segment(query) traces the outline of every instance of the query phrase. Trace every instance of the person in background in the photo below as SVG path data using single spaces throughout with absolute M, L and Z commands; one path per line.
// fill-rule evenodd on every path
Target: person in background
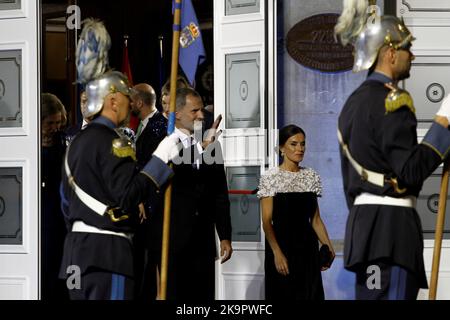
M 41 264 L 42 268 L 42 287 L 41 296 L 43 300 L 64 300 L 68 299 L 67 291 L 64 282 L 58 278 L 58 273 L 63 251 L 64 240 L 66 233 L 66 229 L 63 217 L 60 208 L 60 202 L 59 187 L 61 180 L 61 172 L 62 162 L 66 146 L 65 141 L 65 136 L 62 130 L 66 122 L 66 111 L 64 106 L 60 100 L 56 95 L 49 93 L 43 93 L 41 96 L 42 101 L 41 118 L 42 142 L 41 155 L 41 213 L 42 235 L 42 260 Z
M 154 150 L 167 134 L 167 119 L 156 109 L 156 95 L 154 89 L 149 84 L 141 83 L 134 86 L 130 104 L 132 113 L 137 116 L 140 120 L 136 134 L 136 153 L 138 164 L 142 166 L 144 164 L 149 160 Z
M 162 88 L 161 91 L 161 99 L 162 113 L 166 119 L 169 117 L 170 99 L 170 77 L 165 83 Z M 191 88 L 191 87 L 189 83 L 184 77 L 178 75 L 176 85 L 177 89 L 182 88 Z
M 335 255 L 333 247 L 321 218 L 317 199 L 322 193 L 322 187 L 320 177 L 317 172 L 310 168 L 300 166 L 300 162 L 304 159 L 306 142 L 305 132 L 297 126 L 289 125 L 279 130 L 279 149 L 283 160 L 280 166 L 269 170 L 261 177 L 257 195 L 260 199 L 262 210 L 262 219 L 266 240 L 265 263 L 265 291 L 267 300 L 324 300 L 324 294 L 321 275 L 321 271 L 329 268 Z M 321 267 L 319 256 L 319 242 L 328 246 L 331 252 L 331 258 L 327 265 Z
M 75 136 L 77 134 L 87 126 L 91 119 L 89 119 L 83 118 L 82 121 L 66 129 L 65 134 L 66 132 L 66 137 L 67 143 L 68 145 Z M 86 92 L 83 90 L 80 94 L 80 100 L 79 102 L 81 114 L 85 114 L 85 110 L 87 105 L 87 99 Z
M 55 139 L 59 139 L 57 133 L 61 131 L 66 124 L 67 120 L 67 114 L 64 106 L 60 100 L 56 95 L 49 93 L 43 93 L 41 98 L 42 98 L 41 126 L 42 134 L 42 146 L 46 147 L 55 145 L 56 141 Z

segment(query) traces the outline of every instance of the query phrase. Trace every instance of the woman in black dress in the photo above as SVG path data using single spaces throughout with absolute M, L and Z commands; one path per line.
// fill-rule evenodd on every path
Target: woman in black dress
M 319 175 L 313 169 L 298 166 L 303 159 L 305 151 L 305 134 L 302 129 L 294 125 L 288 125 L 280 130 L 279 137 L 279 148 L 283 160 L 280 166 L 269 170 L 261 177 L 258 194 L 261 202 L 263 226 L 266 238 L 265 271 L 265 291 L 267 300 L 324 300 L 324 294 L 321 275 L 321 271 L 328 269 L 331 264 L 321 267 L 319 260 L 319 242 L 330 247 L 332 259 L 335 255 L 333 248 L 325 227 L 321 219 L 317 199 L 321 195 L 322 189 Z

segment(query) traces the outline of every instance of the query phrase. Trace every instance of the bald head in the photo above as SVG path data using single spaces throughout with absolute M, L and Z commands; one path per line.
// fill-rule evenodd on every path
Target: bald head
M 141 99 L 144 103 L 144 104 L 153 108 L 155 106 L 156 100 L 156 95 L 154 90 L 149 84 L 143 83 L 142 83 L 135 85 L 133 88 L 136 92 L 137 97 Z
M 149 84 L 145 83 L 141 83 L 133 86 L 133 93 L 131 97 L 132 101 L 132 112 L 138 116 L 142 120 L 149 114 L 155 110 L 156 99 L 156 95 L 154 90 Z

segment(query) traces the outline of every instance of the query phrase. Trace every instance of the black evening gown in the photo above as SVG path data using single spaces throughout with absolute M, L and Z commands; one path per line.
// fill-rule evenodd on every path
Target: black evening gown
M 318 246 L 318 239 L 316 234 L 311 225 L 311 221 L 317 207 L 317 195 L 312 192 L 290 192 L 288 193 L 277 193 L 273 198 L 273 215 L 272 217 L 273 227 L 277 241 L 281 249 L 288 261 L 289 275 L 285 276 L 278 273 L 275 266 L 273 253 L 269 244 L 266 239 L 265 262 L 265 292 L 267 300 L 324 300 L 324 294 L 319 263 Z

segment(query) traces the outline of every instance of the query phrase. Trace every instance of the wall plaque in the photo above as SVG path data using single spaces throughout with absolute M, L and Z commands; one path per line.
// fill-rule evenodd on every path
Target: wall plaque
M 315 15 L 307 18 L 299 22 L 290 29 L 287 35 L 286 42 L 287 51 L 294 60 L 306 67 L 325 72 L 335 72 L 352 70 L 353 64 L 353 48 L 350 44 L 344 47 L 334 39 L 334 27 L 340 14 L 325 14 Z

